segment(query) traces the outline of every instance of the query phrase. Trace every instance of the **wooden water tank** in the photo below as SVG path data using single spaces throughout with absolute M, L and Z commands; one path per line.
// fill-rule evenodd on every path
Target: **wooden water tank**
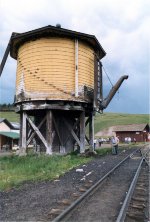
M 15 100 L 16 112 L 20 113 L 20 150 L 25 151 L 27 146 L 34 141 L 35 147 L 40 147 L 40 151 L 46 151 L 47 154 L 51 154 L 54 152 L 59 152 L 64 153 L 73 151 L 75 147 L 79 147 L 82 154 L 85 150 L 85 139 L 93 147 L 94 129 L 94 114 L 95 110 L 99 109 L 99 102 L 102 97 L 102 83 L 101 60 L 106 54 L 95 36 L 87 34 L 64 29 L 60 27 L 47 26 L 42 28 L 23 33 L 13 33 L 9 44 L 11 57 L 17 60 L 16 91 Z M 87 124 L 89 127 L 89 138 L 85 134 Z
M 11 56 L 17 60 L 16 90 L 16 103 L 31 100 L 61 100 L 89 102 L 91 98 L 85 95 L 85 90 L 91 92 L 94 90 L 94 61 L 95 53 L 100 59 L 106 54 L 95 37 L 95 36 L 85 34 L 51 26 L 50 26 L 39 29 L 22 34 L 18 34 L 12 39 Z
M 32 41 L 25 43 L 19 48 L 18 53 L 17 80 L 16 78 L 16 93 L 18 96 L 23 87 L 25 93 L 25 97 L 33 99 L 39 99 L 62 100 L 75 99 L 75 73 L 76 69 L 75 60 L 75 41 L 71 39 L 65 38 L 54 37 L 52 38 L 43 38 Z M 94 52 L 92 48 L 87 44 L 83 42 L 78 41 L 78 92 L 81 96 L 84 86 L 94 88 Z

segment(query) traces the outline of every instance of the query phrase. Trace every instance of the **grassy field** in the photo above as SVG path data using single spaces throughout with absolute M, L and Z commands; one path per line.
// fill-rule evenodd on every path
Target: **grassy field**
M 17 114 L 14 112 L 2 112 L 1 110 L 0 114 L 0 118 L 5 118 L 10 121 L 13 122 L 19 122 L 19 114 Z
M 145 123 L 149 123 L 149 115 L 147 114 L 131 114 L 113 113 L 105 113 L 103 114 L 97 114 L 95 117 L 95 133 L 111 126 L 119 125 L 136 124 Z
M 62 175 L 69 170 L 82 164 L 86 164 L 87 162 L 91 161 L 93 157 L 83 157 L 73 154 L 69 154 L 65 156 L 55 155 L 51 156 L 43 155 L 35 155 L 31 154 L 23 157 L 15 156 L 16 155 L 0 157 L 0 191 L 5 190 L 9 190 L 14 187 L 20 187 L 23 182 L 30 181 L 40 181 L 47 180 L 58 179 L 60 175 Z M 102 148 L 98 149 L 97 147 L 96 151 L 98 155 L 103 156 L 108 154 L 111 153 L 111 148 Z M 122 145 L 119 149 L 121 150 L 125 148 Z
M 92 159 L 90 158 L 81 157 L 74 155 L 61 156 L 57 155 L 50 156 L 40 155 L 41 156 L 35 155 L 29 155 L 25 157 L 14 156 L 0 157 L 0 190 L 8 190 L 13 187 L 15 187 L 21 184 L 22 182 L 27 181 L 48 180 L 52 179 L 57 178 L 61 175 L 62 175 L 67 171 L 81 164 L 86 163 Z
M 103 114 L 96 114 L 95 119 L 95 133 L 108 127 L 116 125 L 134 124 L 146 123 L 149 123 L 149 115 L 147 114 L 131 114 L 113 113 L 105 113 Z M 5 118 L 9 120 L 10 121 L 15 122 L 19 122 L 19 115 L 14 112 L 0 112 L 0 118 Z
M 70 169 L 79 165 L 87 162 L 91 160 L 91 158 L 78 157 L 74 155 L 60 156 L 56 155 L 52 156 L 47 156 L 43 155 L 39 156 L 35 155 L 29 155 L 26 157 L 11 156 L 7 157 L 0 157 L 0 190 L 7 190 L 12 187 L 20 185 L 22 182 L 26 181 L 47 180 L 57 178 L 64 173 Z M 97 114 L 95 117 L 95 133 L 101 130 L 110 126 L 122 124 L 143 123 L 149 123 L 149 115 L 143 114 L 144 115 L 131 114 L 107 113 L 102 114 Z M 13 112 L 0 112 L 0 118 L 6 118 L 10 121 L 15 122 L 19 122 L 19 115 Z M 100 149 L 98 152 L 99 155 L 104 155 L 111 152 L 111 148 L 105 149 Z

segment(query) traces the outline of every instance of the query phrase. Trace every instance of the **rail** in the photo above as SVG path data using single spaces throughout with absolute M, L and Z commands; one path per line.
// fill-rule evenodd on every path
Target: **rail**
M 132 181 L 129 189 L 125 199 L 123 203 L 122 207 L 117 218 L 116 222 L 124 222 L 126 215 L 127 210 L 129 206 L 133 193 L 135 189 L 136 184 L 140 173 L 143 161 L 145 161 L 149 166 L 149 152 L 150 154 L 149 148 L 146 152 L 142 152 L 142 151 L 141 149 L 142 158 L 138 168 L 134 177 Z
M 132 154 L 130 154 L 121 161 L 112 169 L 99 180 L 90 188 L 81 196 L 75 201 L 59 215 L 53 220 L 53 222 L 57 222 L 61 221 L 74 210 L 76 206 L 84 200 L 87 196 L 93 192 L 94 193 L 98 188 L 101 183 L 109 176 L 122 164 L 129 158 L 130 158 L 140 149 L 135 150 Z
M 147 150 L 146 152 L 142 154 L 143 157 L 145 161 L 149 166 L 150 164 L 149 158 L 150 156 L 150 150 Z
M 140 162 L 139 166 L 134 177 L 132 181 L 129 189 L 125 199 L 123 203 L 122 207 L 117 218 L 116 222 L 123 222 L 125 218 L 127 209 L 128 209 L 129 204 L 135 188 L 137 182 L 141 169 L 142 164 L 144 159 L 144 157 L 143 157 Z

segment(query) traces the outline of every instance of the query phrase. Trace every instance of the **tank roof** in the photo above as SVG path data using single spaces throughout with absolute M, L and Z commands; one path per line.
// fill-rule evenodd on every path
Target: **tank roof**
M 44 37 L 63 37 L 76 38 L 78 39 L 86 42 L 93 47 L 93 48 L 98 55 L 100 60 L 101 59 L 106 55 L 106 53 L 97 39 L 94 35 L 87 34 L 70 30 L 62 28 L 61 27 L 48 25 L 49 26 L 47 26 L 37 29 L 22 33 L 13 33 L 11 39 L 10 50 L 10 54 L 12 58 L 17 59 L 17 55 L 18 49 L 20 46 L 26 42 L 38 39 Z

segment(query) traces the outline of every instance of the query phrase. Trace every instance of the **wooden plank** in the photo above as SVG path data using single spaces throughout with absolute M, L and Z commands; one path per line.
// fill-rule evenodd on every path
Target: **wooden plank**
M 23 112 L 22 115 L 22 131 L 21 144 L 21 148 L 25 150 L 26 150 L 26 146 L 27 146 L 26 142 L 27 136 L 27 130 L 26 126 L 27 128 L 27 123 L 26 118 L 27 120 L 27 116 L 26 112 Z
M 22 146 L 22 126 L 23 122 L 22 124 L 23 115 L 24 114 L 20 113 L 20 133 L 19 144 L 19 148 L 23 147 Z
M 59 139 L 60 144 L 63 148 L 63 142 L 60 135 L 59 130 L 57 126 L 57 125 L 54 115 L 53 116 L 53 121 L 55 128 L 57 134 Z
M 90 141 L 86 135 L 85 134 L 85 138 L 89 145 L 90 145 Z
M 76 106 L 64 105 L 64 106 L 57 104 L 59 105 L 53 104 L 47 104 L 43 105 L 45 104 L 34 105 L 31 103 L 28 104 L 23 104 L 23 110 L 33 110 L 37 109 L 35 110 L 42 109 L 50 109 L 57 110 L 55 109 L 60 110 L 76 110 L 74 111 L 78 110 L 81 111 L 85 109 L 81 106 Z
M 53 133 L 52 129 L 53 131 L 52 126 L 53 128 L 52 123 L 52 117 L 53 119 L 52 111 L 50 110 L 48 110 L 46 114 L 46 138 L 48 147 L 46 151 L 47 154 L 52 154 L 52 149 L 53 137 Z
M 27 147 L 35 136 L 36 134 L 35 130 L 31 135 L 27 141 Z M 38 126 L 38 129 L 40 129 L 43 124 L 46 120 L 46 116 L 45 116 Z
M 75 130 L 80 121 L 78 118 L 74 124 L 73 128 L 71 129 Z M 70 136 L 69 133 L 64 143 L 64 146 L 66 144 Z
M 85 151 L 85 112 L 83 112 L 85 111 L 81 112 L 80 117 L 80 153 L 84 153 Z
M 75 133 L 72 126 L 69 124 L 65 118 L 63 118 L 63 120 L 68 129 L 73 137 L 75 139 L 79 146 L 81 146 L 80 140 L 79 139 Z
M 94 116 L 92 112 L 89 117 L 89 138 L 91 147 L 94 149 Z
M 27 130 L 27 138 L 28 138 L 32 135 L 33 131 L 33 130 L 30 126 L 29 128 L 30 125 L 28 123 Z
M 29 137 L 30 139 L 31 134 L 32 136 L 33 130 L 29 123 L 27 121 L 27 142 Z M 27 146 L 28 146 L 28 145 L 27 144 Z
M 46 148 L 47 151 L 49 148 L 47 142 L 39 130 L 27 115 L 27 119 L 33 129 L 37 135 L 43 143 Z M 53 154 L 51 153 L 50 153 L 48 154 Z
M 85 123 L 85 128 L 87 126 L 90 120 L 90 118 L 88 117 Z

